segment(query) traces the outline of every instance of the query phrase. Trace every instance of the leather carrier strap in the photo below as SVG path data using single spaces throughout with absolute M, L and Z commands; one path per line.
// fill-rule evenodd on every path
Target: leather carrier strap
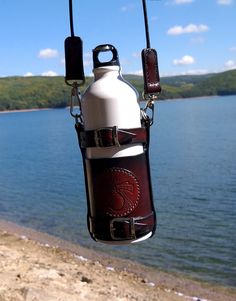
M 116 126 L 112 127 L 107 127 L 94 130 L 85 131 L 83 130 L 78 131 L 79 139 L 81 148 L 94 147 L 105 147 L 120 146 L 130 144 L 136 144 L 140 143 L 143 144 L 147 144 L 149 136 L 147 127 L 134 128 L 128 129 L 120 129 Z
M 145 99 L 149 99 L 154 96 L 157 98 L 157 96 L 161 91 L 160 80 L 158 66 L 158 60 L 157 53 L 155 49 L 151 48 L 149 30 L 148 20 L 148 16 L 146 4 L 146 0 L 142 0 L 143 8 L 144 21 L 146 37 L 146 48 L 142 50 L 142 64 L 143 68 L 144 88 L 144 95 Z M 71 36 L 66 38 L 65 43 L 65 63 L 66 71 L 65 80 L 68 85 L 71 85 L 68 80 L 78 81 L 77 85 L 80 86 L 85 83 L 85 79 L 83 61 L 83 43 L 81 38 L 74 35 L 73 15 L 73 11 L 72 0 L 69 0 L 69 10 L 70 22 Z

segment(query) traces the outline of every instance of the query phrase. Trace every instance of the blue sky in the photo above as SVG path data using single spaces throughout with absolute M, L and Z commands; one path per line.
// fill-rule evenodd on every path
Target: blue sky
M 167 76 L 181 74 L 198 74 L 223 71 L 236 68 L 236 0 L 147 0 L 151 41 L 151 46 L 158 51 L 159 59 L 159 67 L 161 76 Z M 64 75 L 64 39 L 70 35 L 68 9 L 68 0 L 0 0 L 0 77 L 17 75 L 21 76 L 34 75 Z M 145 46 L 145 35 L 141 0 L 74 0 L 74 20 L 75 34 L 82 38 L 84 46 L 84 62 L 86 75 L 92 75 L 92 49 L 100 44 L 109 43 L 114 45 L 118 50 L 123 73 L 140 74 L 141 70 L 140 52 Z

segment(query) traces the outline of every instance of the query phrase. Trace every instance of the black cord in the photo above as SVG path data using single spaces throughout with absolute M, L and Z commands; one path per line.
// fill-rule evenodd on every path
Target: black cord
M 145 25 L 146 39 L 146 46 L 147 48 L 151 48 L 150 43 L 149 29 L 148 22 L 148 17 L 147 13 L 146 0 L 142 0 L 143 6 L 144 21 Z
M 145 25 L 146 41 L 146 46 L 147 48 L 151 48 L 150 43 L 149 29 L 148 22 L 148 17 L 147 13 L 146 0 L 142 0 L 143 5 L 144 21 Z M 70 26 L 71 36 L 74 37 L 74 33 L 73 16 L 73 9 L 72 0 L 69 0 L 69 10 L 70 22 Z
M 74 37 L 74 33 L 73 18 L 73 13 L 72 0 L 69 0 L 69 11 L 70 21 L 70 25 L 71 37 Z

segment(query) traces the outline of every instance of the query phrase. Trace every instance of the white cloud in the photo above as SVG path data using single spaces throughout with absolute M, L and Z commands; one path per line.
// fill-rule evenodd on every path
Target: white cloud
M 219 0 L 216 2 L 220 5 L 231 5 L 233 2 L 233 0 Z
M 236 69 L 236 62 L 232 60 L 229 60 L 225 62 L 225 69 L 228 70 Z
M 44 72 L 40 75 L 45 76 L 57 76 L 59 75 L 55 72 L 50 70 L 45 72 Z
M 122 66 L 122 70 L 126 70 L 128 68 L 126 67 L 132 65 L 133 62 L 129 59 L 125 58 L 120 58 L 120 65 Z
M 192 44 L 202 44 L 206 41 L 205 40 L 202 36 L 193 36 L 195 37 L 191 38 L 191 40 L 190 40 Z
M 92 54 L 90 52 L 86 52 L 84 55 L 84 61 L 83 62 L 84 66 L 92 66 L 93 64 Z
M 121 11 L 124 12 L 130 11 L 131 10 L 135 8 L 135 5 L 130 3 L 131 4 L 128 4 L 124 6 L 121 7 Z
M 191 3 L 195 0 L 174 0 L 174 4 L 180 4 Z
M 183 56 L 182 58 L 178 59 L 174 59 L 173 62 L 174 65 L 186 65 L 193 64 L 195 63 L 195 59 L 191 56 L 187 55 Z
M 132 57 L 136 58 L 140 58 L 141 55 L 140 52 L 133 52 L 132 55 Z
M 163 77 L 175 76 L 182 75 L 200 75 L 209 73 L 209 70 L 205 69 L 191 69 L 193 70 L 189 70 L 180 72 L 174 72 L 168 73 L 170 72 L 161 73 L 160 76 Z
M 151 19 L 152 22 L 154 22 L 160 19 L 159 18 L 158 16 L 152 16 Z
M 132 72 L 128 73 L 130 74 L 139 75 L 139 76 L 143 76 L 143 70 L 142 69 Z
M 28 72 L 24 74 L 24 77 L 29 77 L 33 76 L 33 73 L 29 72 Z
M 205 69 L 192 69 L 194 70 L 189 70 L 182 73 L 182 75 L 200 75 L 209 73 L 209 70 Z
M 188 24 L 188 25 L 184 27 L 179 25 L 177 25 L 173 27 L 170 28 L 167 32 L 168 35 L 178 35 L 190 33 L 197 33 L 204 32 L 209 30 L 209 27 L 207 25 L 201 24 L 198 25 L 194 24 Z
M 234 46 L 229 49 L 231 51 L 236 51 L 236 46 Z
M 59 56 L 59 54 L 58 50 L 49 48 L 45 48 L 47 49 L 43 49 L 39 51 L 38 57 L 46 59 L 51 58 L 55 58 Z

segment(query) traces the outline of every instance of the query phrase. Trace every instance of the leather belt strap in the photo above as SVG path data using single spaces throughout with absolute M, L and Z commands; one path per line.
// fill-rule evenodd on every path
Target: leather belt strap
M 93 233 L 102 240 L 110 239 L 118 241 L 121 240 L 132 240 L 137 239 L 153 231 L 153 224 L 154 212 L 151 212 L 150 214 L 143 217 L 121 217 L 106 219 L 108 218 L 95 218 L 89 217 L 90 227 L 91 232 Z
M 148 135 L 147 131 L 148 131 L 146 127 L 135 128 L 129 129 L 120 129 L 116 127 L 109 127 L 86 131 L 82 131 L 78 132 L 80 143 L 80 148 L 95 147 L 103 147 L 120 146 L 128 144 L 139 144 L 137 143 L 147 144 L 148 140 Z

